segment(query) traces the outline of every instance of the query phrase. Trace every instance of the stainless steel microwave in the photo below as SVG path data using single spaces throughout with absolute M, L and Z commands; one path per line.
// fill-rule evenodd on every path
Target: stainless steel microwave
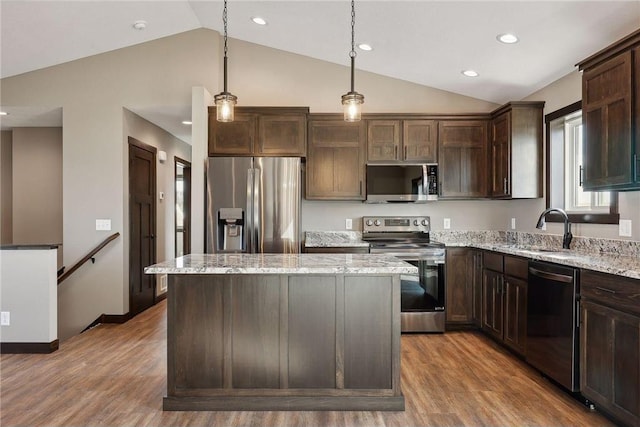
M 402 164 L 382 165 L 372 164 L 366 166 L 366 203 L 375 203 L 411 202 L 418 203 L 437 200 L 438 196 L 438 164 Z

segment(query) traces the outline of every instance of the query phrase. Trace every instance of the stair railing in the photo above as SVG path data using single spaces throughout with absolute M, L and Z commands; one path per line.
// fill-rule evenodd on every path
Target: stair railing
M 63 274 L 59 276 L 57 281 L 58 285 L 59 285 L 74 272 L 78 269 L 85 263 L 90 260 L 95 263 L 95 255 L 103 248 L 109 243 L 117 238 L 121 233 L 117 232 L 108 237 L 86 255 L 79 261 L 73 265 L 70 269 L 66 270 Z

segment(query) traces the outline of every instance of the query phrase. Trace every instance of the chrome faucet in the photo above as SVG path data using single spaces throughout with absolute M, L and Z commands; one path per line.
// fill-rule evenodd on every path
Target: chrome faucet
M 563 209 L 555 208 L 549 208 L 542 212 L 539 218 L 537 223 L 536 228 L 541 229 L 545 222 L 545 216 L 549 213 L 553 211 L 560 213 L 564 218 L 564 223 L 563 248 L 566 249 L 570 249 L 570 245 L 572 238 L 571 227 L 571 223 L 569 222 L 569 218 L 567 214 Z

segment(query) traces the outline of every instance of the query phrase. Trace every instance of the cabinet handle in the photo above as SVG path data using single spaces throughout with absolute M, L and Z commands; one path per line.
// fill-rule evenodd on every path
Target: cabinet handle
M 507 189 L 508 185 L 507 186 L 508 182 L 508 181 L 506 177 L 505 177 L 503 181 L 504 195 L 508 194 L 508 187 Z
M 579 300 L 576 300 L 576 327 L 579 328 L 581 323 L 581 319 L 580 304 Z
M 583 167 L 581 164 L 579 167 L 579 186 L 582 187 L 583 185 Z
M 639 180 L 638 173 L 638 155 L 636 154 L 634 154 L 633 159 L 633 163 L 634 169 L 633 167 L 634 173 L 634 181 L 638 181 Z
M 359 194 L 362 195 L 363 193 L 363 188 L 362 190 L 363 183 L 361 179 L 359 182 Z
M 405 146 L 404 149 L 404 160 L 408 159 L 407 158 L 407 152 L 408 154 L 407 146 Z
M 616 294 L 616 291 L 614 290 L 609 289 L 600 287 L 595 287 L 595 289 L 605 292 L 613 294 Z
M 397 159 L 398 157 L 398 147 L 396 144 L 394 147 L 394 158 Z

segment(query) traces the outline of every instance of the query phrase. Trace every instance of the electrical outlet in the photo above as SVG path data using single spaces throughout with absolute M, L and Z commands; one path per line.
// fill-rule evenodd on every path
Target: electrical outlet
M 352 220 L 351 218 L 347 218 L 346 220 L 345 218 L 345 229 L 348 230 L 352 230 Z
M 166 274 L 164 275 L 159 276 L 159 291 L 161 292 L 165 292 L 167 289 L 167 276 Z
M 632 235 L 632 221 L 630 220 L 626 220 L 620 219 L 619 222 L 619 236 L 626 237 L 631 237 Z
M 10 326 L 10 312 L 2 311 L 4 312 L 0 312 L 0 325 L 3 326 Z
M 451 227 L 451 219 L 449 218 L 444 218 L 443 224 L 443 228 L 446 229 L 450 229 Z
M 96 219 L 96 231 L 110 231 L 111 229 L 111 220 L 109 219 Z
M 511 229 L 514 230 L 516 229 L 516 218 L 511 218 Z

